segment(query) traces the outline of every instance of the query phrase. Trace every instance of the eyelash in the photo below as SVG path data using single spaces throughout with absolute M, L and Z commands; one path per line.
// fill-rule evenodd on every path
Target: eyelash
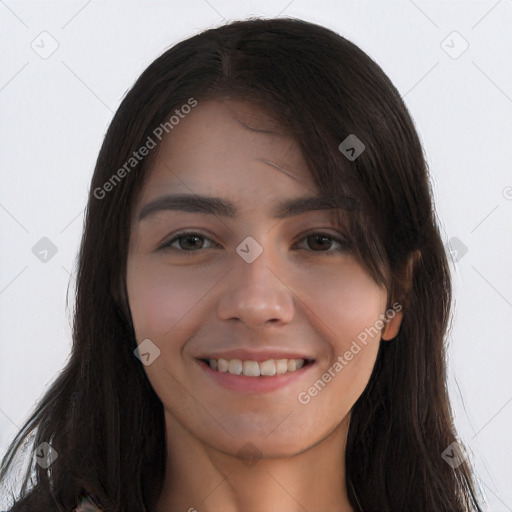
M 201 252 L 202 248 L 194 250 L 187 250 L 171 247 L 172 244 L 180 239 L 189 236 L 195 236 L 199 238 L 213 242 L 210 238 L 194 231 L 184 231 L 176 234 L 171 238 L 165 241 L 159 246 L 157 250 L 162 251 L 177 251 L 190 256 L 194 253 Z M 306 240 L 310 236 L 316 235 L 327 238 L 332 241 L 339 243 L 339 248 L 336 250 L 316 251 L 310 250 L 308 251 L 321 254 L 328 256 L 332 255 L 334 253 L 344 252 L 348 250 L 350 243 L 344 237 L 338 237 L 319 231 L 312 231 L 303 235 L 299 242 Z

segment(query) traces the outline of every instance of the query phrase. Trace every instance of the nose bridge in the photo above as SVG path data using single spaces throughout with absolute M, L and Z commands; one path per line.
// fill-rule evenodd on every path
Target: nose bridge
M 241 261 L 236 261 L 235 265 L 237 271 L 246 274 L 250 277 L 259 274 L 263 275 L 267 273 L 272 262 L 276 263 L 276 256 L 275 252 L 271 246 L 271 236 L 259 236 L 257 241 L 253 236 L 248 236 L 236 247 L 236 252 Z
M 251 326 L 260 326 L 268 322 L 288 322 L 292 319 L 294 303 L 291 290 L 285 285 L 285 279 L 279 275 L 284 267 L 284 263 L 274 249 L 268 237 L 265 246 L 248 237 L 237 248 L 234 263 L 233 272 L 230 273 L 229 282 L 224 290 L 219 305 L 219 317 L 223 319 L 230 319 L 235 318 Z
M 259 289 L 275 290 L 277 283 L 273 281 L 279 281 L 276 277 L 279 273 L 276 255 L 273 254 L 268 242 L 263 250 L 257 255 L 253 253 L 253 259 L 246 259 L 237 251 L 240 259 L 235 264 L 235 273 L 240 281 L 247 289 L 252 288 Z M 248 256 L 252 252 L 256 250 L 249 245 L 249 249 Z M 240 250 L 247 248 L 247 245 Z

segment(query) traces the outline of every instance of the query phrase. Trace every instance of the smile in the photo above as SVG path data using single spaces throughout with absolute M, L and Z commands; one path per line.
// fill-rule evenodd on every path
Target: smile
M 217 358 L 219 359 L 198 359 L 199 364 L 209 377 L 222 386 L 232 390 L 240 391 L 265 392 L 271 391 L 289 384 L 309 372 L 315 360 L 297 358 L 287 359 L 270 359 L 262 361 Z

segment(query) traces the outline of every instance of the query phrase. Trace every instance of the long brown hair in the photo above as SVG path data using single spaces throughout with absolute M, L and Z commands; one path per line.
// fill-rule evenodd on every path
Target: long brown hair
M 445 338 L 452 302 L 449 269 L 434 210 L 426 163 L 416 130 L 401 97 L 381 68 L 355 45 L 329 29 L 297 19 L 247 19 L 205 31 L 179 43 L 157 58 L 142 74 L 119 107 L 106 134 L 93 174 L 78 262 L 72 353 L 69 361 L 10 446 L 1 466 L 0 482 L 5 482 L 26 437 L 34 433 L 33 447 L 48 441 L 60 456 L 47 470 L 32 463 L 13 511 L 56 510 L 69 512 L 83 493 L 90 493 L 105 510 L 150 511 L 162 488 L 166 458 L 163 408 L 134 352 L 136 342 L 126 295 L 125 279 L 132 210 L 159 147 L 106 187 L 112 177 L 176 110 L 193 98 L 199 103 L 212 98 L 239 98 L 255 103 L 275 118 L 299 143 L 320 193 L 331 201 L 350 197 L 350 234 L 360 260 L 377 282 L 386 284 L 390 304 L 396 299 L 406 308 L 399 335 L 389 342 L 382 342 L 370 382 L 352 409 L 346 452 L 347 486 L 350 502 L 356 511 L 431 512 L 480 511 L 468 463 L 452 468 L 441 455 L 456 440 L 446 387 Z M 362 154 L 352 162 L 337 146 L 352 133 L 366 145 Z

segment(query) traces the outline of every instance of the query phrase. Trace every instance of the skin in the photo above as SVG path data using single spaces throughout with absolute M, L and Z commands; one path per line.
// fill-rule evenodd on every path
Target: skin
M 150 338 L 161 353 L 150 365 L 144 367 L 151 384 L 164 405 L 168 453 L 165 486 L 155 511 L 242 512 L 351 512 L 345 485 L 345 447 L 351 408 L 365 388 L 375 362 L 380 340 L 395 337 L 403 315 L 399 313 L 343 367 L 321 391 L 304 406 L 297 398 L 327 371 L 365 328 L 373 326 L 386 309 L 386 290 L 376 284 L 348 248 L 331 239 L 321 245 L 306 237 L 313 232 L 333 237 L 344 236 L 332 210 L 316 210 L 280 220 L 270 217 L 273 206 L 284 199 L 315 195 L 315 185 L 296 141 L 282 133 L 257 108 L 245 102 L 216 100 L 200 103 L 165 138 L 134 212 L 127 269 L 127 291 L 137 342 Z M 217 351 L 239 348 L 298 349 L 316 359 L 308 375 L 269 393 L 240 392 L 221 387 L 203 371 L 195 358 L 208 349 Z M 137 220 L 141 207 L 170 192 L 209 195 L 232 201 L 238 209 L 236 218 L 168 210 Z M 263 253 L 250 265 L 236 253 L 236 247 L 249 235 L 263 248 Z M 159 245 L 185 228 L 207 238 L 199 239 L 199 248 L 190 247 L 190 238 L 174 240 L 173 249 L 158 249 Z M 253 465 L 241 456 L 240 452 L 250 442 L 262 457 Z

